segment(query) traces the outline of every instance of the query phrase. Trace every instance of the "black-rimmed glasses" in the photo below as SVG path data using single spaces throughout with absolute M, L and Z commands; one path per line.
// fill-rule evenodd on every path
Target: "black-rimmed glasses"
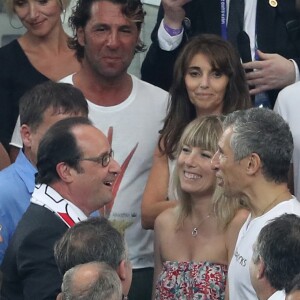
M 112 149 L 108 153 L 98 156 L 99 157 L 82 158 L 81 157 L 80 161 L 85 161 L 83 160 L 90 161 L 103 165 L 101 166 L 103 167 L 107 167 L 111 160 L 114 156 L 114 153 Z

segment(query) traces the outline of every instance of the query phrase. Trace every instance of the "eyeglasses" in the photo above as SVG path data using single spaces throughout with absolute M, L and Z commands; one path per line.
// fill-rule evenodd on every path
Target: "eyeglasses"
M 101 155 L 97 157 L 85 158 L 81 158 L 80 161 L 86 160 L 87 161 L 91 161 L 102 165 L 102 167 L 107 167 L 111 160 L 114 156 L 114 153 L 112 149 L 107 153 L 103 155 Z

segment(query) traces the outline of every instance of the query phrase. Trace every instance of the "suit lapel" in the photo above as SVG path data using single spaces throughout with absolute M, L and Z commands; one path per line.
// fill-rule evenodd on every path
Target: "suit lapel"
M 276 8 L 269 6 L 269 0 L 257 0 L 257 6 L 256 25 L 256 29 L 257 35 L 257 39 L 258 49 L 266 52 L 270 52 L 272 47 L 276 44 Z

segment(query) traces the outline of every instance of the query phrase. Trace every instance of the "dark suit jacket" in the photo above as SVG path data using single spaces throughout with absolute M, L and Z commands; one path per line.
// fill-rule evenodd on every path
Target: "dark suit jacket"
M 53 250 L 54 244 L 64 233 L 69 228 L 59 218 L 46 208 L 31 203 L 28 209 L 23 216 L 17 227 L 14 235 L 5 254 L 1 268 L 3 275 L 3 281 L 1 291 L 1 300 L 17 300 L 21 299 L 32 300 L 51 300 L 55 299 L 60 290 L 62 279 L 55 262 Z
M 162 6 L 160 7 L 156 25 L 152 33 L 152 44 L 143 63 L 141 71 L 142 79 L 160 87 L 168 91 L 172 80 L 173 66 L 179 51 L 186 42 L 188 38 L 201 33 L 211 33 L 221 35 L 221 24 L 220 0 L 193 0 L 185 5 L 186 17 L 190 19 L 191 23 L 190 29 L 186 31 L 184 38 L 180 46 L 173 51 L 165 51 L 160 49 L 158 44 L 157 33 L 160 24 L 163 17 L 163 10 Z M 295 0 L 277 0 L 278 5 L 275 9 L 269 5 L 269 0 L 258 0 L 256 21 L 257 41 L 258 47 L 261 51 L 269 53 L 277 53 L 287 58 L 291 58 L 295 59 L 299 67 L 300 64 L 300 30 L 294 32 L 294 37 L 290 36 L 286 28 L 286 23 L 291 20 L 295 20 L 300 22 L 300 15 L 296 12 L 295 5 Z M 277 92 L 275 92 L 271 97 L 272 98 L 276 97 Z

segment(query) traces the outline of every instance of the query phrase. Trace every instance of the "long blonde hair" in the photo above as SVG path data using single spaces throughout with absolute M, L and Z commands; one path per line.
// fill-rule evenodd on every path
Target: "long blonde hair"
M 222 126 L 223 117 L 221 116 L 211 115 L 198 118 L 189 123 L 184 130 L 178 145 L 176 157 L 179 155 L 185 145 L 193 147 L 199 147 L 214 153 L 217 151 L 218 141 L 223 131 Z M 216 184 L 212 199 L 213 208 L 219 224 L 222 228 L 226 228 L 235 215 L 238 209 L 244 206 L 239 198 L 229 198 L 224 195 L 223 189 Z M 190 194 L 182 190 L 179 178 L 178 171 L 176 165 L 172 177 L 173 183 L 179 200 L 179 204 L 176 209 L 178 218 L 177 223 L 178 228 L 182 227 L 185 219 L 192 213 L 192 206 Z

